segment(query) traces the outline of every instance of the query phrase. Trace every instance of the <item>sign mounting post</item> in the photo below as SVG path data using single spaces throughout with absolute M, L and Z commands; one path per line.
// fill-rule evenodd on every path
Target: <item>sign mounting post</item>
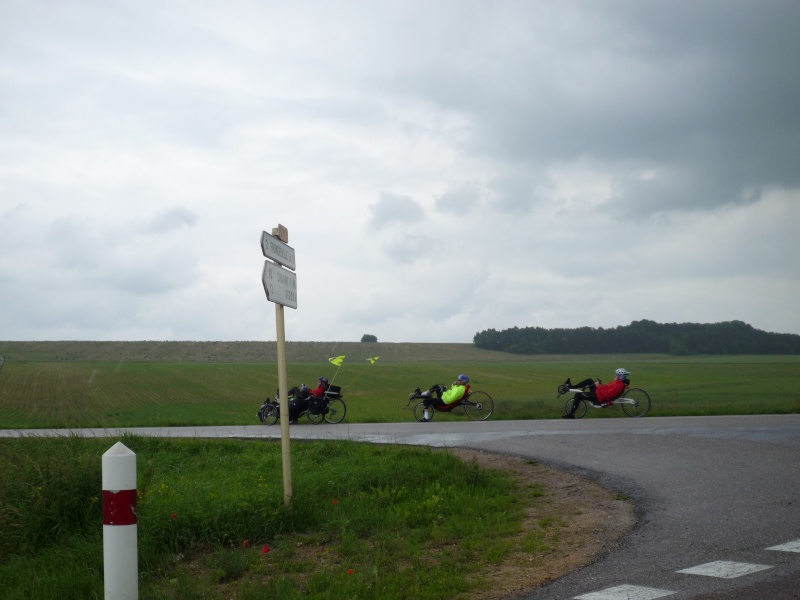
M 262 274 L 262 283 L 268 300 L 275 303 L 276 317 L 276 335 L 280 405 L 281 438 L 284 496 L 284 505 L 289 507 L 292 496 L 291 459 L 290 448 L 288 395 L 288 387 L 286 365 L 284 306 L 297 309 L 297 294 L 295 254 L 294 249 L 288 246 L 288 229 L 280 224 L 272 231 L 272 235 L 262 230 L 261 241 L 262 253 L 266 258 Z

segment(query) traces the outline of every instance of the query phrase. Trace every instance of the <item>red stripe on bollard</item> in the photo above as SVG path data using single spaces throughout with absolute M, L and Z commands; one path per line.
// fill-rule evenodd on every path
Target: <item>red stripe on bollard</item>
M 103 490 L 103 525 L 133 525 L 137 523 L 137 518 L 136 514 L 137 506 L 137 489 L 131 490 L 122 490 L 115 492 L 107 490 Z

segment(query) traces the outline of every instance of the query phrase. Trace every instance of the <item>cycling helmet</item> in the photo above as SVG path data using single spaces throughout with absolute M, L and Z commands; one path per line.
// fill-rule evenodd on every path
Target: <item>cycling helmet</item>
M 469 377 L 465 374 L 460 374 L 458 377 L 458 381 L 459 381 L 465 384 L 469 382 Z
M 328 385 L 328 379 L 324 377 L 319 377 L 318 380 L 320 382 L 324 384 L 324 385 Z
M 616 378 L 621 379 L 626 379 L 628 378 L 630 374 L 627 370 L 623 368 L 620 368 L 615 371 Z

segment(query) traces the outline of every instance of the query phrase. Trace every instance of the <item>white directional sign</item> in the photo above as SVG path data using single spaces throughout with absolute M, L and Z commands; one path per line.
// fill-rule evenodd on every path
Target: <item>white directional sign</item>
M 268 300 L 272 302 L 297 309 L 297 292 L 296 273 L 282 268 L 278 265 L 269 261 L 265 261 L 264 268 L 262 274 L 262 281 Z
M 262 231 L 261 242 L 262 251 L 264 256 L 292 270 L 296 270 L 295 257 L 295 250 L 280 240 L 264 231 Z

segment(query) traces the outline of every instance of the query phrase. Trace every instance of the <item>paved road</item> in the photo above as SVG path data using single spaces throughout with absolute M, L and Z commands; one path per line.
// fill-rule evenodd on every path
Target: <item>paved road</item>
M 751 416 L 525 421 L 454 422 L 444 417 L 432 423 L 304 425 L 292 426 L 292 439 L 349 439 L 368 442 L 472 448 L 529 458 L 579 474 L 630 495 L 638 507 L 641 522 L 622 544 L 593 564 L 527 596 L 527 600 L 579 598 L 583 600 L 717 599 L 800 599 L 800 415 Z M 132 433 L 170 437 L 280 438 L 280 427 L 254 426 L 203 428 L 126 429 Z M 62 430 L 0 431 L 0 436 L 27 435 L 64 435 Z M 72 431 L 83 435 L 114 436 L 118 431 L 96 429 Z

